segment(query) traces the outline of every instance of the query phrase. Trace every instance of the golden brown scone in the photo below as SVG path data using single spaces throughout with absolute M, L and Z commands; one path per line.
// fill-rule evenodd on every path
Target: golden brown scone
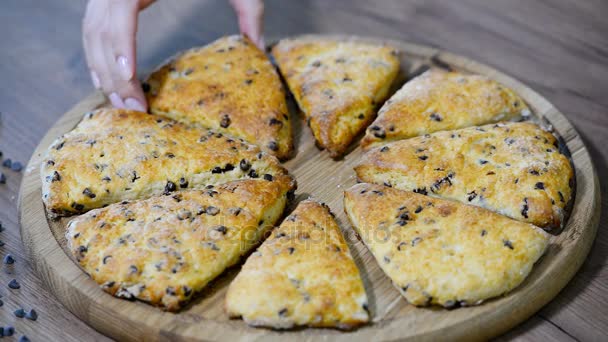
M 189 190 L 169 195 L 154 197 L 144 200 L 114 204 L 105 208 L 93 210 L 70 221 L 66 234 L 69 249 L 85 271 L 107 292 L 117 297 L 142 300 L 170 311 L 176 311 L 197 292 L 226 269 L 237 262 L 241 256 L 257 245 L 265 233 L 272 228 L 283 212 L 289 192 L 295 185 L 290 177 L 278 176 L 272 181 L 262 180 L 241 180 L 202 190 Z
M 176 120 L 212 129 L 238 137 L 260 146 L 264 150 L 282 159 L 288 158 L 293 150 L 293 141 L 285 95 L 280 79 L 275 69 L 264 53 L 255 46 L 248 38 L 236 35 L 219 39 L 209 45 L 184 52 L 155 71 L 144 84 L 144 88 L 151 112 L 169 117 Z
M 300 203 L 296 209 L 248 259 L 240 272 L 230 286 L 226 298 L 226 307 L 230 317 L 242 317 L 250 325 L 284 329 L 296 326 L 351 328 L 368 322 L 367 298 L 360 275 L 338 226 L 328 208 L 314 201 L 307 200 Z
M 444 130 L 450 130 L 514 119 L 529 116 L 531 112 L 523 100 L 510 89 L 492 80 L 480 75 L 467 75 L 456 72 L 448 72 L 438 69 L 431 69 L 407 83 L 385 103 L 378 113 L 378 117 L 368 128 L 365 136 L 360 143 L 363 148 Z
M 434 196 L 443 197 L 482 207 L 521 221 L 532 223 L 547 230 L 564 225 L 565 208 L 571 198 L 573 183 L 573 170 L 568 158 L 559 152 L 556 138 L 533 123 L 500 123 L 452 131 L 445 131 L 406 140 L 397 141 L 369 151 L 355 168 L 358 178 L 364 182 L 389 185 L 399 189 L 413 191 Z
M 399 61 L 393 47 L 350 41 L 303 39 L 286 39 L 279 42 L 272 51 L 280 70 L 306 119 L 320 148 L 326 148 L 332 157 L 340 157 L 352 141 L 374 119 L 376 107 L 387 97 L 389 89 L 399 70 Z
M 43 200 L 50 215 L 67 215 L 82 212 L 125 200 L 139 199 L 187 188 L 201 188 L 210 184 L 219 184 L 238 179 L 276 176 L 287 174 L 276 158 L 263 152 L 257 147 L 208 130 L 189 127 L 166 118 L 139 112 L 113 109 L 102 109 L 87 114 L 79 125 L 72 131 L 57 139 L 49 148 L 41 166 Z
M 418 306 L 441 305 L 447 308 L 480 304 L 484 300 L 509 292 L 521 284 L 530 272 L 534 264 L 543 254 L 548 244 L 548 234 L 533 225 L 516 221 L 481 208 L 382 186 L 362 183 L 354 186 L 345 192 L 344 208 L 353 226 L 376 259 L 379 265 L 410 304 Z

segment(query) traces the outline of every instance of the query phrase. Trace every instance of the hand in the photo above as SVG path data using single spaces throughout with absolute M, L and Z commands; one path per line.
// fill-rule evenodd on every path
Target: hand
M 142 111 L 147 111 L 147 103 L 140 84 L 136 77 L 136 44 L 137 20 L 139 11 L 150 5 L 155 0 L 89 0 L 83 21 L 83 42 L 87 62 L 95 88 L 102 89 L 109 98 L 113 106 L 119 108 L 125 108 Z
M 229 0 L 236 13 L 238 18 L 238 22 L 240 31 L 251 39 L 260 49 L 265 50 L 265 44 L 263 34 L 263 20 L 264 4 L 262 0 Z

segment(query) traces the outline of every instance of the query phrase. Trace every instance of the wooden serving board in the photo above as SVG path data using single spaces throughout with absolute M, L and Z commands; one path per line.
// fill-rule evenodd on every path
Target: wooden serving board
M 595 237 L 599 218 L 599 183 L 588 152 L 578 134 L 563 115 L 547 100 L 521 83 L 489 67 L 468 59 L 431 48 L 402 42 L 350 37 L 354 39 L 386 42 L 401 50 L 402 75 L 412 75 L 424 65 L 449 66 L 457 70 L 486 75 L 514 89 L 527 101 L 539 121 L 552 126 L 571 155 L 576 175 L 575 201 L 568 221 L 562 233 L 552 237 L 550 247 L 524 283 L 508 295 L 488 301 L 481 306 L 462 308 L 450 311 L 437 308 L 418 308 L 408 305 L 381 270 L 371 254 L 355 236 L 343 211 L 343 190 L 356 183 L 353 166 L 361 156 L 360 148 L 355 148 L 342 160 L 334 161 L 324 152 L 318 150 L 309 129 L 292 113 L 298 155 L 284 164 L 298 180 L 297 200 L 311 196 L 328 204 L 337 216 L 361 272 L 369 299 L 369 307 L 373 317 L 373 323 L 353 331 L 346 332 L 330 329 L 302 329 L 284 332 L 248 327 L 242 320 L 229 320 L 222 307 L 227 286 L 238 272 L 239 266 L 233 267 L 206 288 L 192 303 L 179 313 L 167 313 L 143 303 L 117 299 L 104 292 L 77 265 L 66 251 L 64 233 L 68 219 L 54 221 L 47 219 L 41 199 L 41 186 L 39 171 L 41 156 L 55 138 L 72 129 L 86 112 L 106 104 L 105 98 L 99 93 L 92 94 L 62 116 L 42 140 L 30 160 L 21 186 L 19 207 L 23 242 L 40 277 L 66 307 L 81 319 L 105 334 L 120 340 L 233 340 L 270 339 L 366 341 L 371 340 L 420 339 L 426 340 L 453 339 L 482 340 L 498 335 L 526 319 L 548 302 L 566 285 L 584 261 Z

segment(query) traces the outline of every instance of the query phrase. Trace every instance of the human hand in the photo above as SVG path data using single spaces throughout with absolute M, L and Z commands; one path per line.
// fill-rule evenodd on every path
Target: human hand
M 136 38 L 138 13 L 155 1 L 153 0 L 89 0 L 83 21 L 83 41 L 87 64 L 90 70 L 93 85 L 98 89 L 102 89 L 109 98 L 113 106 L 119 108 L 125 108 L 142 111 L 147 111 L 147 103 L 140 84 L 136 77 Z
M 265 44 L 263 34 L 263 20 L 264 4 L 262 0 L 229 0 L 236 13 L 238 18 L 238 22 L 240 31 L 251 39 L 260 49 L 264 50 Z

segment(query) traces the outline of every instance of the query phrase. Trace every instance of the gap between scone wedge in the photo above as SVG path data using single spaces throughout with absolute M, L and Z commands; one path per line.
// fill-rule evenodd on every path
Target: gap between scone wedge
M 286 82 L 309 126 L 319 147 L 327 149 L 331 157 L 337 158 L 343 155 L 355 137 L 369 125 L 376 115 L 376 107 L 380 105 L 388 95 L 389 90 L 399 71 L 399 61 L 396 50 L 392 46 L 350 40 L 316 37 L 302 37 L 281 40 L 272 48 L 272 53 Z

